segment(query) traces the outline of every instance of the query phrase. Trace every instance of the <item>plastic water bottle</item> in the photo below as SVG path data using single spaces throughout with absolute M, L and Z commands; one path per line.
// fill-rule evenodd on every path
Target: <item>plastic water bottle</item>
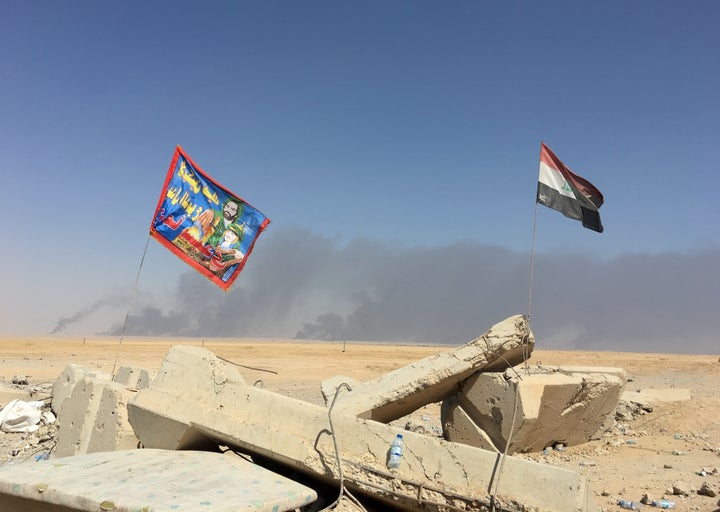
M 654 507 L 666 509 L 674 509 L 675 507 L 675 502 L 666 499 L 662 499 L 658 501 L 653 501 L 652 503 Z
M 638 510 L 639 506 L 637 502 L 633 501 L 623 500 L 619 500 L 617 504 L 622 508 L 627 509 L 634 510 Z
M 391 445 L 390 450 L 388 461 L 388 468 L 395 469 L 399 468 L 401 462 L 404 444 L 402 434 L 397 434 Z

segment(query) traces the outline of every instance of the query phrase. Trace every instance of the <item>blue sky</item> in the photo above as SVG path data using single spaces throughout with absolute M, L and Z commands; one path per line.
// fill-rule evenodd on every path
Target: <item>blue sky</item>
M 340 338 L 462 343 L 512 314 L 527 313 L 540 142 L 544 140 L 565 164 L 600 188 L 606 199 L 600 212 L 606 232 L 597 234 L 545 207 L 537 209 L 531 320 L 540 347 L 686 351 L 717 351 L 720 243 L 717 162 L 720 133 L 720 3 L 709 1 L 686 3 L 653 0 L 632 2 L 323 2 L 6 2 L 3 8 L 4 28 L 0 36 L 0 161 L 7 235 L 0 262 L 3 289 L 0 334 L 77 335 L 117 332 L 132 302 L 128 334 L 293 337 L 299 332 Z M 145 254 L 149 225 L 175 145 L 180 145 L 207 173 L 272 219 L 231 292 L 225 295 L 151 239 Z

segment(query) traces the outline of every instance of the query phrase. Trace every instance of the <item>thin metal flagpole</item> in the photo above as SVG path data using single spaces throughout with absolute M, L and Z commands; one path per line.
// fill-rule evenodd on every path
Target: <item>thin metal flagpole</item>
M 140 275 L 149 244 L 151 236 L 149 233 L 148 236 L 141 260 L 137 272 L 126 315 L 123 326 L 113 367 L 111 374 L 114 379 L 115 375 L 115 372 L 119 356 L 120 347 L 125 336 L 127 326 L 130 313 L 133 307 Z
M 532 288 L 534 268 L 534 252 L 536 233 L 536 224 L 538 208 L 538 203 L 536 200 L 535 205 L 535 209 L 533 221 L 532 241 L 531 246 L 530 269 L 529 279 L 528 300 L 528 312 L 527 310 L 528 325 L 530 322 L 531 315 L 532 293 Z
M 534 251 L 538 205 L 537 198 L 536 198 L 533 222 L 533 230 L 531 248 L 530 267 L 527 321 L 528 331 L 527 336 L 524 337 L 522 345 L 523 361 L 526 375 L 529 375 L 529 370 L 528 361 L 529 357 L 527 343 L 527 339 L 531 331 L 530 326 L 531 303 L 532 295 L 532 285 L 534 266 Z M 515 429 L 516 416 L 519 402 L 519 385 L 515 385 L 515 392 L 513 412 L 510 430 L 503 453 L 501 455 L 501 459 L 497 479 L 494 483 L 494 491 L 491 495 L 491 511 L 497 510 L 495 506 L 495 500 L 498 493 L 499 482 L 504 470 L 504 464 Z
M 533 220 L 533 229 L 531 247 L 530 264 L 528 298 L 527 323 L 529 331 L 531 332 L 531 318 L 532 296 L 532 289 L 534 269 L 534 256 L 536 232 L 536 226 L 538 207 L 538 203 L 536 199 L 535 206 L 535 210 Z M 523 357 L 526 373 L 529 373 L 528 363 L 529 355 L 526 343 L 523 343 Z

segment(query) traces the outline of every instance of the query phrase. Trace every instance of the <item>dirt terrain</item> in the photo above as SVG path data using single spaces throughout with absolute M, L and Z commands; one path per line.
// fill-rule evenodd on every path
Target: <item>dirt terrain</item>
M 621 499 L 639 501 L 646 494 L 656 501 L 664 497 L 675 502 L 677 511 L 720 511 L 719 496 L 709 496 L 720 491 L 720 362 L 718 355 L 682 355 L 610 352 L 547 351 L 536 348 L 527 364 L 605 366 L 622 367 L 630 378 L 625 390 L 668 389 L 667 398 L 672 398 L 678 391 L 689 390 L 690 399 L 655 403 L 645 409 L 621 403 L 615 425 L 599 439 L 581 445 L 516 456 L 577 471 L 587 478 L 597 504 L 603 511 L 621 510 L 617 503 Z M 5 405 L 15 394 L 32 392 L 36 396 L 43 396 L 66 365 L 77 364 L 109 373 L 124 365 L 137 366 L 153 371 L 158 370 L 170 346 L 180 344 L 202 346 L 237 366 L 249 384 L 260 382 L 264 387 L 306 401 L 321 404 L 320 381 L 336 375 L 343 375 L 358 381 L 365 381 L 438 352 L 449 350 L 454 347 L 400 344 L 324 342 L 304 342 L 293 340 L 142 339 L 138 338 L 112 339 L 86 338 L 0 338 L 0 405 Z M 20 463 L 49 452 L 54 427 L 44 426 L 37 433 L 29 434 L 0 432 L 0 464 Z M 424 428 L 428 435 L 441 435 L 439 404 L 431 404 L 393 424 Z M 28 384 L 12 385 L 19 377 L 26 377 Z

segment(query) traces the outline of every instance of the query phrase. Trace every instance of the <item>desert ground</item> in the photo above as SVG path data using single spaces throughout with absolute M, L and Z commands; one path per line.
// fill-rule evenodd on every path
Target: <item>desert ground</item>
M 638 501 L 646 494 L 655 499 L 667 498 L 675 502 L 677 511 L 720 511 L 719 496 L 707 496 L 720 489 L 720 354 L 696 355 L 542 350 L 537 344 L 527 364 L 605 366 L 624 368 L 628 376 L 627 390 L 654 389 L 689 390 L 690 399 L 655 403 L 648 411 L 623 409 L 614 426 L 597 439 L 581 445 L 516 456 L 577 471 L 586 477 L 598 507 L 605 511 L 621 510 L 616 501 L 622 499 Z M 49 388 L 67 364 L 77 364 L 109 373 L 122 366 L 138 366 L 153 372 L 158 370 L 169 348 L 178 344 L 201 346 L 238 367 L 246 381 L 289 396 L 319 404 L 324 404 L 319 385 L 325 379 L 341 374 L 358 381 L 368 380 L 436 353 L 456 348 L 448 345 L 420 345 L 393 343 L 333 342 L 268 339 L 68 338 L 53 338 L 1 338 L 0 345 L 0 401 L 7 400 L 11 393 L 44 386 Z M 30 448 L 37 445 L 36 434 L 0 433 L 0 465 L 32 461 Z M 440 435 L 440 404 L 430 404 L 408 417 L 394 422 L 401 426 L 423 424 L 429 435 Z M 11 385 L 16 376 L 26 376 L 28 385 Z M 705 482 L 704 494 L 697 494 Z

